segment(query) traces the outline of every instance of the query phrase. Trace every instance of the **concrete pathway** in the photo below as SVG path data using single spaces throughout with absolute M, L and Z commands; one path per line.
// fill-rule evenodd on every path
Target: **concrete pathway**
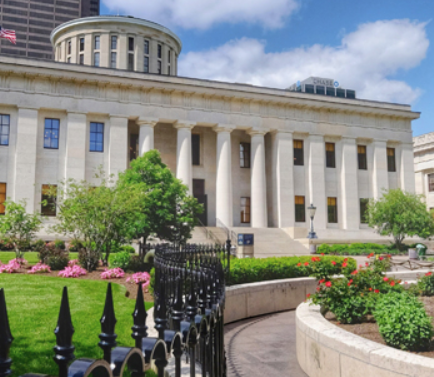
M 295 311 L 290 311 L 241 321 L 231 324 L 225 326 L 225 339 L 227 359 L 228 377 L 272 377 L 280 375 L 290 377 L 307 377 L 298 364 L 296 355 L 295 332 Z

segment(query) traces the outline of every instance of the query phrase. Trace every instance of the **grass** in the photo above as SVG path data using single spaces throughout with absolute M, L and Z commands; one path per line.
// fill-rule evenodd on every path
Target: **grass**
M 23 255 L 24 255 L 24 259 L 26 259 L 30 265 L 33 265 L 38 263 L 39 262 L 38 253 L 36 252 L 24 252 Z M 10 260 L 15 259 L 15 252 L 0 252 L 0 261 L 4 264 L 8 263 Z M 69 253 L 70 259 L 78 259 L 78 253 L 71 253 L 73 252 Z
M 63 287 L 67 285 L 73 325 L 76 329 L 73 338 L 73 344 L 76 348 L 75 353 L 76 358 L 84 357 L 97 359 L 103 356 L 102 350 L 97 345 L 99 341 L 98 335 L 101 331 L 100 320 L 103 310 L 107 283 L 102 281 L 69 279 L 37 275 L 9 274 L 0 274 L 0 288 L 5 288 L 5 293 L 10 324 L 12 334 L 15 339 L 12 344 L 10 355 L 13 361 L 12 368 L 14 377 L 19 376 L 25 373 L 40 373 L 54 376 L 58 375 L 58 369 L 53 359 L 54 354 L 53 349 L 56 343 L 54 332 L 57 322 Z M 134 346 L 134 341 L 131 337 L 132 315 L 136 301 L 125 297 L 125 287 L 113 283 L 113 295 L 117 322 L 116 328 L 118 346 Z M 151 307 L 153 303 L 146 303 L 147 310 Z

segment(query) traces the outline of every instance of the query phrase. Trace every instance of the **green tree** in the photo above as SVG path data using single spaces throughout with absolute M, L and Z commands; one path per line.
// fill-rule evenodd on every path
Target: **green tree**
M 0 237 L 4 238 L 8 238 L 13 245 L 16 254 L 16 258 L 22 258 L 22 249 L 27 246 L 35 236 L 36 232 L 40 231 L 42 220 L 41 214 L 37 213 L 32 214 L 26 212 L 26 201 L 24 200 L 17 203 L 9 199 L 4 203 L 5 209 L 5 215 L 0 217 Z
M 140 223 L 141 212 L 140 205 L 144 202 L 143 193 L 134 186 L 120 188 L 114 181 L 112 176 L 108 177 L 101 171 L 96 177 L 102 182 L 96 187 L 85 181 L 78 182 L 71 180 L 62 183 L 57 198 L 58 209 L 57 216 L 58 223 L 51 227 L 51 231 L 61 233 L 74 239 L 83 241 L 87 257 L 86 269 L 91 269 L 92 254 L 98 253 L 107 265 L 112 248 L 130 242 L 138 231 L 135 227 Z
M 395 241 L 396 247 L 402 251 L 404 237 L 418 236 L 422 238 L 428 238 L 434 234 L 434 219 L 428 211 L 426 205 L 423 201 L 423 196 L 404 192 L 400 189 L 392 189 L 384 192 L 383 196 L 377 201 L 371 199 L 368 206 L 368 212 L 369 226 L 374 228 L 379 234 L 393 236 Z
M 152 150 L 131 162 L 131 167 L 119 176 L 119 187 L 135 187 L 145 194 L 142 205 L 142 215 L 138 220 L 138 232 L 137 237 L 143 237 L 145 242 L 151 234 L 168 241 L 184 243 L 187 239 L 191 238 L 191 231 L 197 224 L 197 216 L 204 210 L 195 198 L 189 195 L 187 187 L 173 175 L 169 168 L 162 162 L 159 151 Z

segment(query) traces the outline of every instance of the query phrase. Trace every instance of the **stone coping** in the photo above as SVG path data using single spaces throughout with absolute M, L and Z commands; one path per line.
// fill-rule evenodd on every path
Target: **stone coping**
M 346 331 L 332 324 L 323 317 L 318 306 L 311 306 L 307 303 L 301 303 L 296 310 L 296 342 L 297 358 L 301 367 L 309 377 L 399 377 L 403 376 L 420 377 L 434 376 L 434 359 L 429 358 L 398 350 L 363 338 Z

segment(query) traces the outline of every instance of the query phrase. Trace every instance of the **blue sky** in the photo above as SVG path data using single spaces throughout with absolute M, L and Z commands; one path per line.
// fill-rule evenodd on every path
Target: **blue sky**
M 359 98 L 411 104 L 414 110 L 422 113 L 420 119 L 413 122 L 414 136 L 434 131 L 434 55 L 432 43 L 434 39 L 434 0 L 198 0 L 159 0 L 155 2 L 140 0 L 102 0 L 101 14 L 126 14 L 151 20 L 162 24 L 177 33 L 183 42 L 179 65 L 179 74 L 183 76 L 247 83 L 264 86 L 284 88 L 309 76 L 329 77 L 338 80 L 343 87 L 357 90 Z

